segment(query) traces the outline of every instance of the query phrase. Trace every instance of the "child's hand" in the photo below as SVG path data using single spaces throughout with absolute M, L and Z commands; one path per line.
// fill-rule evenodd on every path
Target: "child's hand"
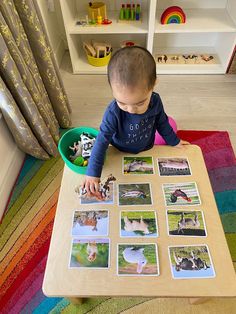
M 174 147 L 181 148 L 182 148 L 186 145 L 190 145 L 190 143 L 186 141 L 182 140 L 180 140 L 179 144 L 178 144 Z
M 82 187 L 85 188 L 89 197 L 94 196 L 98 199 L 100 200 L 104 200 L 103 199 L 99 190 L 99 188 L 100 178 L 96 177 L 88 176 L 86 176 L 84 182 L 82 183 Z

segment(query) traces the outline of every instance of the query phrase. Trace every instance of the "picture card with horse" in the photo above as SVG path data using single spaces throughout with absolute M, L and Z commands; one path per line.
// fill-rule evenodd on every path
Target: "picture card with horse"
M 129 244 L 117 244 L 117 274 L 120 276 L 159 276 L 159 262 L 158 255 L 157 244 L 152 243 L 144 244 L 133 243 Z
M 170 265 L 173 279 L 184 279 L 207 278 L 211 278 L 215 277 L 215 272 L 208 246 L 205 244 L 199 244 L 195 245 L 168 246 Z
M 167 220 L 168 235 L 170 236 L 174 236 L 197 237 L 206 237 L 207 235 L 206 227 L 203 212 L 200 210 L 183 210 L 169 210 L 169 208 L 166 212 Z
M 187 158 L 185 157 L 174 157 L 176 158 L 170 157 L 167 157 L 163 158 L 157 158 L 157 162 L 159 174 L 161 176 L 188 176 L 192 174 L 191 171 L 189 162 Z
M 140 183 L 130 184 L 124 183 L 126 184 L 118 184 L 118 202 L 119 206 L 133 206 L 140 205 L 138 206 L 147 205 L 152 205 L 152 201 L 151 188 L 150 183 Z
M 137 175 L 150 174 L 154 174 L 154 168 L 153 157 L 139 157 L 133 156 L 135 157 L 123 157 L 123 164 L 122 162 L 123 170 L 123 174 L 126 175 L 130 175 L 134 174 Z
M 100 210 L 78 210 L 74 211 L 73 215 L 73 219 L 72 236 L 108 236 L 109 220 L 109 214 L 108 210 L 102 210 L 98 209 Z
M 195 182 L 187 182 L 185 183 L 166 183 L 162 185 L 165 200 L 166 206 L 179 206 L 188 205 L 186 206 L 195 205 L 200 205 L 201 203 L 200 197 L 198 192 L 197 185 Z
M 139 210 L 123 211 L 123 209 L 120 213 L 120 236 L 123 237 L 133 237 L 142 238 L 149 237 L 147 238 L 154 237 L 158 237 L 158 229 L 157 225 L 156 212 L 152 210 Z
M 69 268 L 110 268 L 110 238 L 73 238 L 72 241 L 71 251 L 70 255 Z

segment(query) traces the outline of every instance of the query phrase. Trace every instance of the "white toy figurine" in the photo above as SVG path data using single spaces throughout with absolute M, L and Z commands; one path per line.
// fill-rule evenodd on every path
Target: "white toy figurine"
M 83 158 L 90 157 L 92 148 L 93 148 L 95 142 L 95 138 L 91 137 L 88 133 L 82 133 L 81 137 L 82 151 L 82 156 Z
M 82 145 L 80 141 L 76 142 L 75 141 L 73 146 L 69 146 L 69 148 L 73 151 L 74 155 L 71 155 L 69 156 L 70 160 L 74 161 L 77 157 L 81 156 L 82 152 Z

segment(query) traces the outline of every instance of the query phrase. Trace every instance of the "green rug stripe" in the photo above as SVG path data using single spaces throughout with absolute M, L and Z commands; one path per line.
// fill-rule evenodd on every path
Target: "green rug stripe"
M 61 309 L 59 308 L 55 308 L 49 313 L 52 314 L 60 314 L 58 313 L 67 314 L 84 314 L 90 312 L 91 309 L 95 308 L 100 304 L 104 302 L 110 298 L 104 297 L 106 298 L 89 298 L 85 300 L 85 302 L 79 305 L 75 305 L 72 303 L 69 304 L 69 305 L 59 312 L 57 311 Z M 106 312 L 104 313 L 108 313 L 110 312 Z M 63 302 L 62 300 L 60 303 Z M 56 310 L 56 312 L 53 311 Z
M 234 233 L 227 233 L 225 234 L 229 249 L 233 262 L 236 262 L 236 234 Z
M 53 159 L 46 161 L 45 163 L 40 169 L 37 173 L 27 185 L 21 194 L 13 205 L 6 214 L 0 227 L 0 236 L 4 231 L 8 225 L 17 213 L 21 211 L 22 206 L 32 194 L 34 194 L 38 185 L 43 181 L 45 176 L 47 176 L 50 171 L 50 170 L 57 162 L 61 161 L 62 165 L 63 164 L 61 159 L 57 158 L 53 158 Z
M 42 167 L 43 163 L 37 162 L 35 162 L 30 169 L 20 181 L 16 183 L 16 185 L 14 188 L 14 193 L 12 194 L 10 202 L 9 202 L 7 211 L 12 207 L 14 203 L 20 195 L 26 186 L 38 171 L 39 171 L 40 167 Z
M 230 212 L 232 213 L 227 213 L 220 215 L 221 220 L 223 225 L 224 231 L 226 233 L 236 233 L 236 212 Z
M 57 161 L 51 168 L 48 172 L 41 177 L 41 175 L 34 178 L 35 184 L 35 188 L 34 193 L 30 194 L 30 196 L 26 197 L 25 201 L 21 207 L 20 211 L 16 212 L 14 219 L 10 220 L 11 217 L 7 217 L 9 223 L 8 227 L 4 230 L 3 230 L 0 241 L 0 248 L 2 248 L 8 240 L 11 235 L 12 235 L 19 224 L 24 218 L 27 214 L 32 208 L 35 203 L 42 194 L 47 188 L 48 186 L 57 175 L 62 169 L 64 164 L 62 160 L 58 159 Z M 29 183 L 26 188 L 27 190 L 31 190 L 30 187 L 31 187 L 31 183 Z M 40 209 L 36 208 L 33 210 L 37 211 Z

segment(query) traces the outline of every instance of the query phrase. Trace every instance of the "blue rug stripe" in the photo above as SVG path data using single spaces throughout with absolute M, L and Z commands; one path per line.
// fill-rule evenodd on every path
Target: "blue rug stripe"
M 64 299 L 62 298 L 48 298 L 44 297 L 46 298 L 34 309 L 32 313 L 35 314 L 48 314 L 57 304 L 59 302 Z
M 228 190 L 230 191 L 217 192 L 215 193 L 215 197 L 218 209 L 220 214 L 228 213 L 231 212 L 235 212 L 236 208 L 236 190 Z
M 58 314 L 62 312 L 65 308 L 71 304 L 71 303 L 68 299 L 64 298 L 59 302 L 58 302 L 56 306 L 51 310 L 49 314 Z

